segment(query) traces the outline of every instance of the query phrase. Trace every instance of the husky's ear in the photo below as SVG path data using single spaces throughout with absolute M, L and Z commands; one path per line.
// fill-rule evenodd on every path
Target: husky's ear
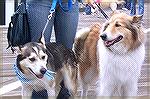
M 41 43 L 44 47 L 45 48 L 46 48 L 45 43 L 45 39 L 43 34 L 41 34 L 41 36 L 38 41 L 38 43 Z
M 132 17 L 132 22 L 135 23 L 140 23 L 142 19 L 143 15 L 136 15 Z
M 43 43 L 41 44 L 45 45 L 45 39 L 43 34 L 41 34 L 41 36 L 38 41 L 38 43 Z
M 25 48 L 23 45 L 20 45 L 16 47 L 13 47 L 13 53 L 17 55 L 21 54 L 23 52 Z

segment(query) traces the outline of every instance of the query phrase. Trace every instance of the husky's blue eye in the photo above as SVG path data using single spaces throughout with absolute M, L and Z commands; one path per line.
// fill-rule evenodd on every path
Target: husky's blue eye
M 35 58 L 29 58 L 30 61 L 33 62 L 35 61 Z

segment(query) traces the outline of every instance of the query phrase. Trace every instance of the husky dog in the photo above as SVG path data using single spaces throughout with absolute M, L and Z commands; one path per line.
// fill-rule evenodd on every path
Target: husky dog
M 76 92 L 76 81 L 77 75 L 76 60 L 74 54 L 74 53 L 71 49 L 67 49 L 67 48 L 60 44 L 53 43 L 49 43 L 45 44 L 44 36 L 41 36 L 39 42 L 30 42 L 20 47 L 20 52 L 17 57 L 17 63 L 14 67 L 17 75 L 21 81 L 22 83 L 22 92 L 23 98 L 25 98 L 30 99 L 33 91 L 40 91 L 46 88 L 48 96 L 57 96 L 60 90 L 60 83 L 63 79 L 64 83 L 64 85 L 70 92 L 73 96 Z

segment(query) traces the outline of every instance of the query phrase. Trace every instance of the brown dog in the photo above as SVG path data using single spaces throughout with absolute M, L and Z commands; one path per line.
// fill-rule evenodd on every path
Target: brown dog
M 86 96 L 87 94 L 88 86 L 91 84 L 95 84 L 98 78 L 99 72 L 99 68 L 97 64 L 98 63 L 97 56 L 97 42 L 99 38 L 100 25 L 97 24 L 95 25 L 90 28 L 86 28 L 82 29 L 78 32 L 77 32 L 74 45 L 74 50 L 76 54 L 78 62 L 79 68 L 79 76 L 80 80 L 79 83 L 81 83 L 83 90 L 81 96 Z

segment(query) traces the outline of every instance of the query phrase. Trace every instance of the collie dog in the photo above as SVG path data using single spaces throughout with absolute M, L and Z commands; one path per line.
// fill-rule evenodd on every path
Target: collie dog
M 78 60 L 79 70 L 79 76 L 81 84 L 83 91 L 82 96 L 87 96 L 87 92 L 89 84 L 97 84 L 96 95 L 99 96 L 136 96 L 137 94 L 137 89 L 138 79 L 140 75 L 142 63 L 143 63 L 145 54 L 144 39 L 144 33 L 140 24 L 140 23 L 142 16 L 130 16 L 124 13 L 113 13 L 110 19 L 105 23 L 104 23 L 102 27 L 99 25 L 95 25 L 92 27 L 88 27 L 84 28 L 77 32 L 74 43 L 73 50 L 74 50 Z
M 75 52 L 77 59 L 79 74 L 78 72 L 79 80 L 79 84 L 81 85 L 82 89 L 81 97 L 82 96 L 87 96 L 88 88 L 91 85 L 97 84 L 96 83 L 98 79 L 99 71 L 99 67 L 97 63 L 98 63 L 97 54 L 97 43 L 99 38 L 100 25 L 98 24 L 96 24 L 91 27 L 87 27 L 80 30 L 76 33 L 75 41 L 73 47 L 73 49 Z
M 114 13 L 110 19 L 104 24 L 100 34 L 101 39 L 99 39 L 97 49 L 99 58 L 100 80 L 99 85 L 100 87 L 97 92 L 99 97 L 100 96 L 136 96 L 137 94 L 138 84 L 138 80 L 140 75 L 142 63 L 143 63 L 145 55 L 144 38 L 144 33 L 140 24 L 141 22 L 142 16 L 130 16 L 124 13 Z

